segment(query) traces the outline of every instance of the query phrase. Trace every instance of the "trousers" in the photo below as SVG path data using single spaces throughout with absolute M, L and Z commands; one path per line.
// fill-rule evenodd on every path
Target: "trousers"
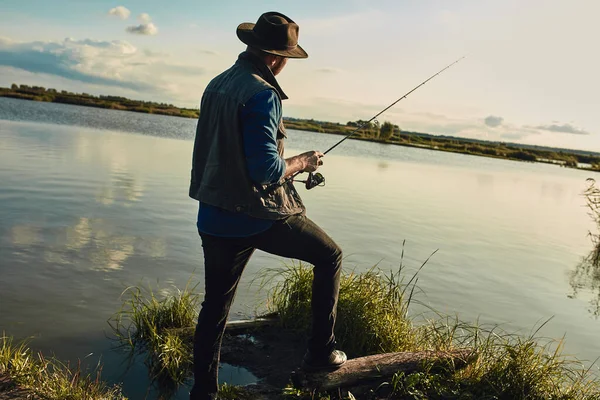
M 194 384 L 190 394 L 190 400 L 202 400 L 214 398 L 218 390 L 218 373 L 221 344 L 229 311 L 234 299 L 237 287 L 245 267 L 254 251 L 258 249 L 274 255 L 305 261 L 313 265 L 313 278 L 311 303 L 312 317 L 312 327 L 307 349 L 315 354 L 329 353 L 335 346 L 334 328 L 335 324 L 342 263 L 342 252 L 339 246 L 317 225 L 304 215 L 296 215 L 275 222 L 267 231 L 247 237 L 235 238 L 217 237 L 200 233 L 205 261 L 205 292 L 194 335 L 193 364 Z

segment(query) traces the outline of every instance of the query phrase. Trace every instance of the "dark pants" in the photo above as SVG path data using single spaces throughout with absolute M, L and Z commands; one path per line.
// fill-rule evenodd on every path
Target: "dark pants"
M 265 232 L 245 238 L 224 238 L 201 234 L 205 260 L 205 295 L 194 336 L 194 386 L 190 394 L 191 400 L 210 399 L 210 394 L 216 393 L 218 388 L 218 372 L 221 343 L 229 311 L 242 273 L 255 249 L 284 257 L 302 260 L 313 265 L 312 312 L 313 316 L 312 333 L 308 343 L 309 351 L 318 353 L 331 351 L 335 344 L 334 329 L 339 288 L 342 258 L 342 251 L 327 234 L 307 217 L 298 215 L 277 222 Z

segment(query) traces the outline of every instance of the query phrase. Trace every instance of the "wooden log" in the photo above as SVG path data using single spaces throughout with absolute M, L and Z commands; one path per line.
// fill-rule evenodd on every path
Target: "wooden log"
M 265 316 L 252 319 L 244 320 L 230 321 L 226 323 L 226 333 L 233 335 L 239 335 L 254 329 L 262 328 L 274 325 L 278 320 L 276 315 L 269 314 Z M 193 339 L 195 330 L 195 326 L 191 327 L 169 329 L 169 331 L 178 335 L 181 337 L 186 338 Z
M 233 335 L 237 335 L 248 331 L 254 329 L 261 328 L 274 325 L 277 321 L 277 317 L 261 317 L 253 319 L 247 320 L 231 321 L 227 322 L 226 327 L 226 333 Z
M 442 366 L 452 362 L 456 368 L 461 368 L 476 360 L 477 356 L 472 350 L 463 349 L 449 352 L 433 351 L 409 352 L 390 353 L 380 354 L 348 360 L 343 366 L 334 371 L 314 372 L 306 372 L 298 369 L 292 373 L 292 381 L 295 387 L 306 389 L 328 390 L 356 385 L 366 381 L 391 377 L 398 372 L 404 372 L 408 373 L 423 370 L 424 366 Z

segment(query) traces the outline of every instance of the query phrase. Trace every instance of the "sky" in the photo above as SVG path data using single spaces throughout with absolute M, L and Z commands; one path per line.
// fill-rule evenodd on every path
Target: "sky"
M 140 0 L 1 0 L 0 5 L 0 85 L 25 84 L 93 94 L 110 94 L 197 108 L 204 89 L 212 78 L 232 65 L 246 46 L 236 38 L 235 30 L 241 22 L 255 22 L 264 11 L 280 11 L 300 25 L 300 44 L 310 56 L 304 60 L 290 60 L 278 79 L 289 99 L 284 102 L 284 116 L 338 122 L 367 120 L 433 74 L 462 56 L 467 56 L 377 118 L 381 122 L 390 121 L 409 131 L 600 151 L 600 54 L 598 50 L 600 0 L 369 0 L 237 1 L 176 0 L 170 1 Z

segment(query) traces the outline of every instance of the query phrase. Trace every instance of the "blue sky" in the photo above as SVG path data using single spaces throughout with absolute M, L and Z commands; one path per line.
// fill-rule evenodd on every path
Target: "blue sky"
M 147 1 L 1 0 L 0 5 L 0 86 L 16 82 L 97 94 L 117 94 L 134 98 L 169 102 L 186 107 L 197 107 L 203 89 L 212 77 L 231 65 L 244 46 L 235 35 L 235 29 L 240 22 L 253 22 L 265 11 L 281 11 L 300 24 L 300 43 L 310 55 L 307 60 L 291 60 L 278 79 L 290 98 L 284 105 L 285 116 L 344 122 L 349 120 L 366 119 L 446 65 L 465 54 L 467 58 L 408 97 L 378 119 L 396 122 L 402 129 L 494 140 L 502 140 L 600 151 L 600 76 L 600 53 L 596 51 L 600 30 L 595 17 L 600 14 L 600 3 L 596 0 L 535 0 L 443 1 L 439 0 L 391 1 L 200 1 Z

